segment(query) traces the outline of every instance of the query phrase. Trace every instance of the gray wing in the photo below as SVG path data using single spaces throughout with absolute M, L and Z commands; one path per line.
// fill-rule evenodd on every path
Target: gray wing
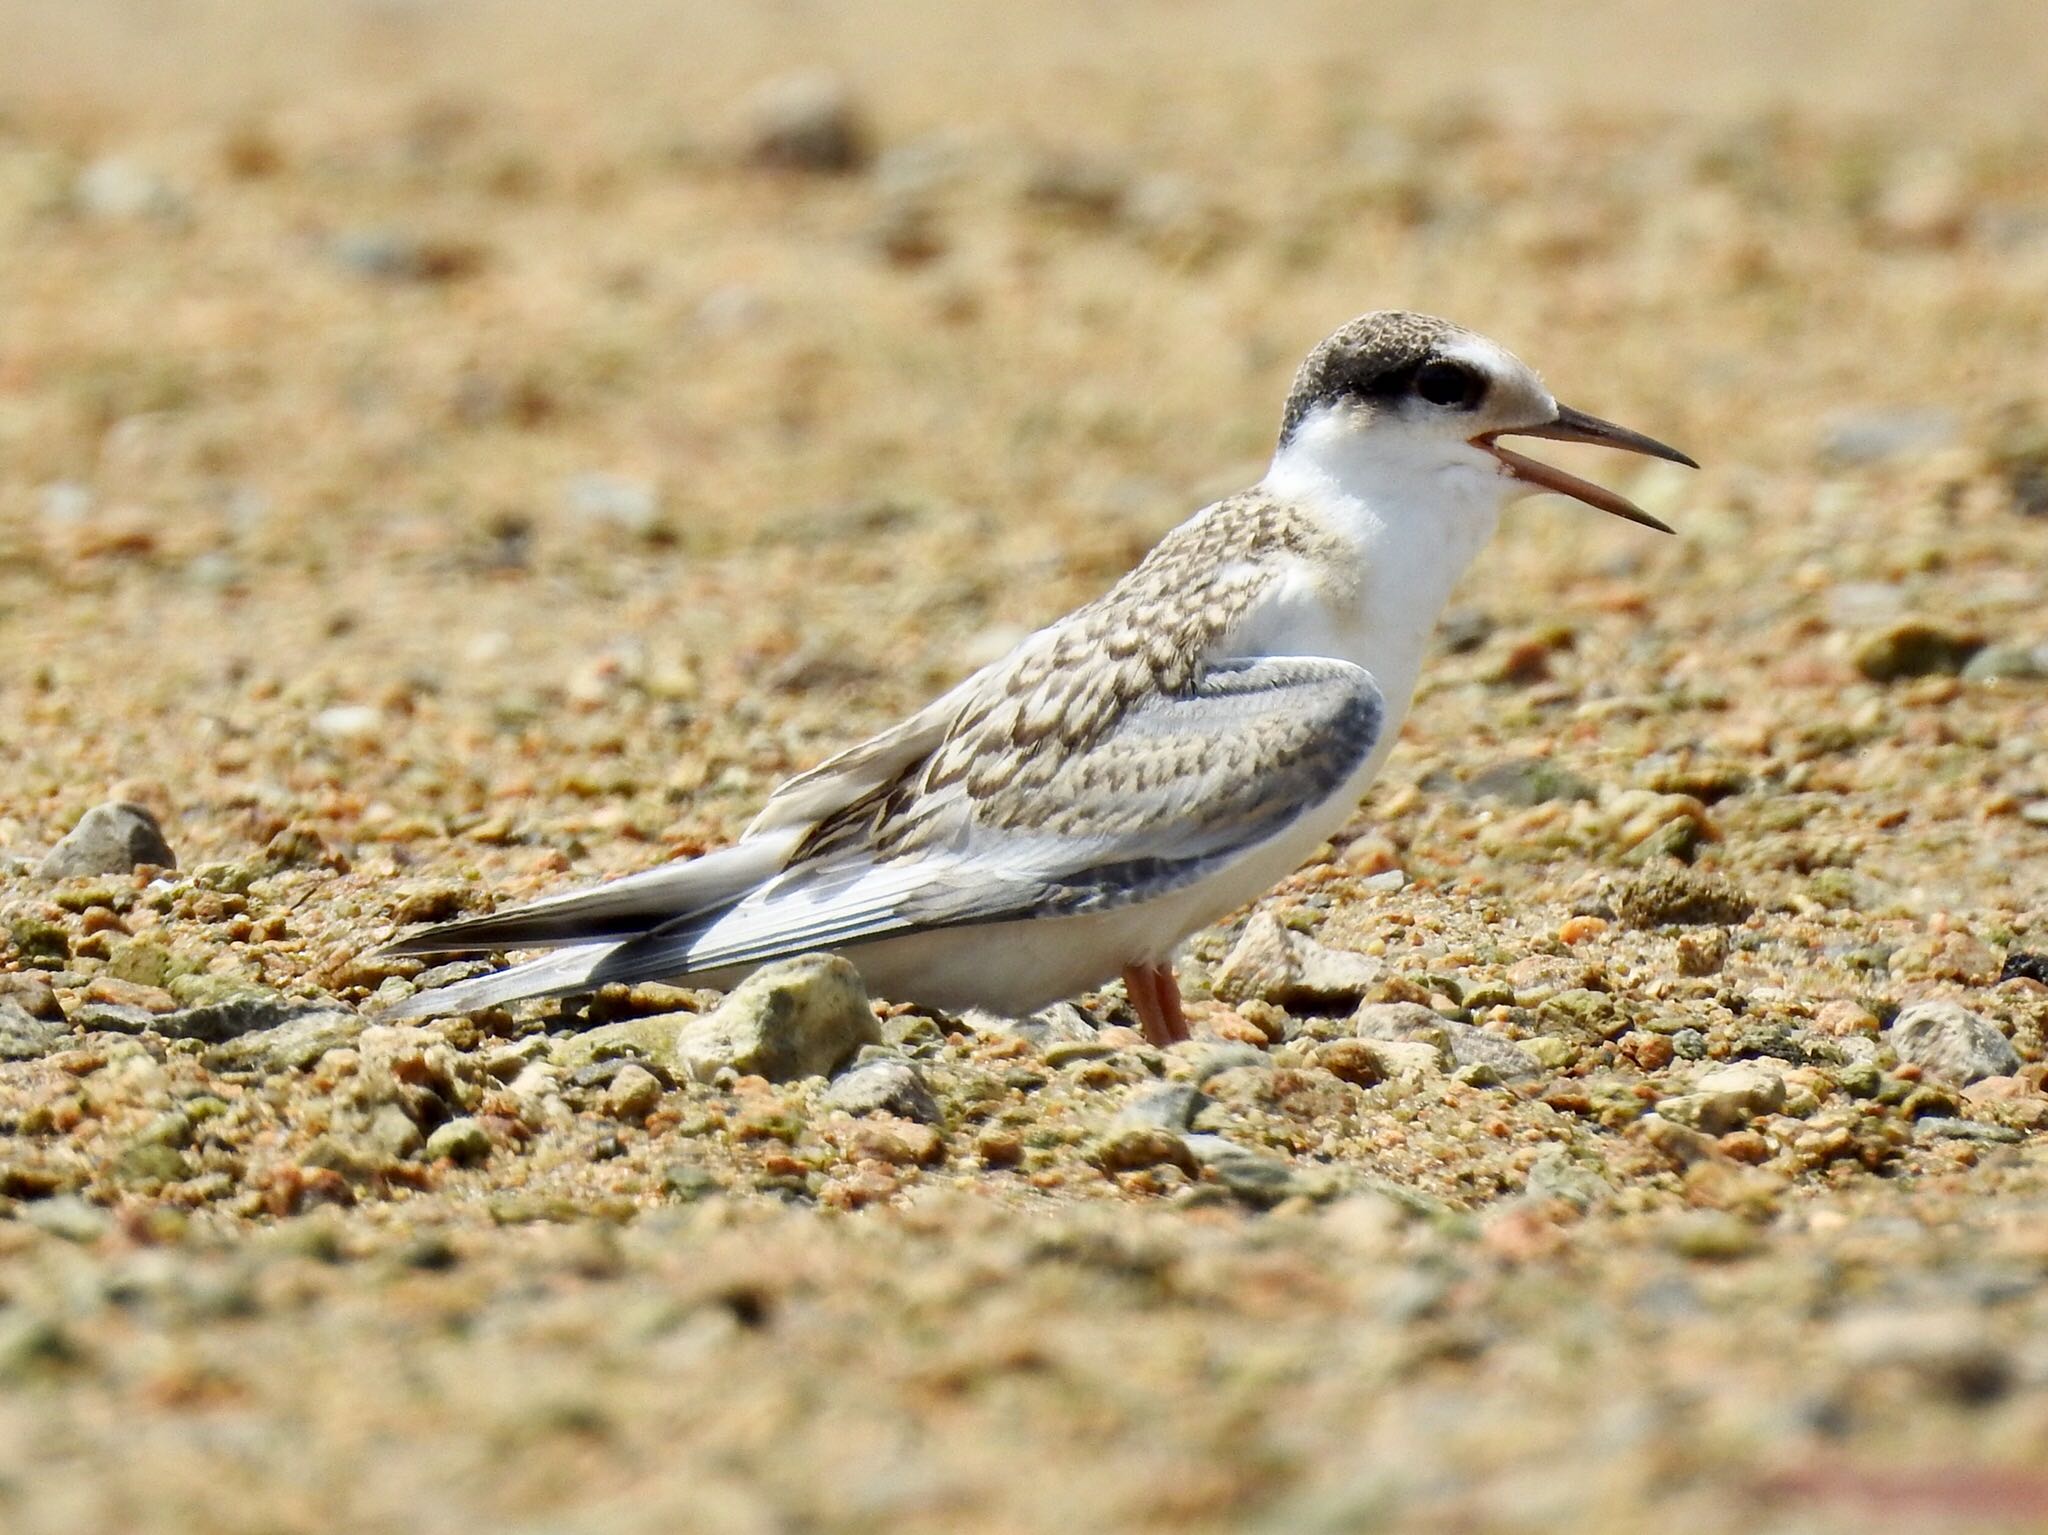
M 1137 702 L 1089 747 L 1064 756 L 1049 774 L 1019 775 L 980 795 L 957 783 L 920 805 L 916 850 L 888 858 L 846 853 L 802 860 L 726 911 L 673 924 L 615 948 L 586 977 L 587 985 L 655 979 L 864 942 L 911 930 L 1115 909 L 1180 889 L 1256 849 L 1331 798 L 1369 761 L 1385 727 L 1385 702 L 1368 672 L 1340 660 L 1311 657 L 1222 662 L 1209 667 L 1186 692 Z

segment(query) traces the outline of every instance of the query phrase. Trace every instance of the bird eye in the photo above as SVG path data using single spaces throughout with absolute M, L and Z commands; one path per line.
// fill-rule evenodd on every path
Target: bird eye
M 1425 364 L 1417 372 L 1414 379 L 1415 392 L 1424 400 L 1435 405 L 1465 409 L 1476 408 L 1485 391 L 1485 381 L 1472 370 L 1452 362 L 1437 360 Z

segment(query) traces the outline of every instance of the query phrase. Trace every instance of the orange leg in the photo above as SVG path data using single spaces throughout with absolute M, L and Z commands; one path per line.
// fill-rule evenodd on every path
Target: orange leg
M 1189 1039 L 1190 1033 L 1183 1010 L 1176 976 L 1169 965 L 1134 965 L 1123 968 L 1123 977 L 1130 1000 L 1139 1017 L 1144 1037 L 1155 1046 L 1164 1046 Z

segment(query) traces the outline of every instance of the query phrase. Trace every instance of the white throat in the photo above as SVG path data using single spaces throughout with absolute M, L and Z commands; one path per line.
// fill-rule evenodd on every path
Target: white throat
M 1450 455 L 1441 439 L 1395 427 L 1360 430 L 1338 410 L 1319 410 L 1301 421 L 1274 459 L 1261 485 L 1269 492 L 1313 509 L 1355 548 L 1360 576 L 1356 621 L 1361 654 L 1353 658 L 1373 672 L 1388 696 L 1411 690 L 1428 640 L 1456 583 L 1489 540 L 1518 487 L 1477 452 Z

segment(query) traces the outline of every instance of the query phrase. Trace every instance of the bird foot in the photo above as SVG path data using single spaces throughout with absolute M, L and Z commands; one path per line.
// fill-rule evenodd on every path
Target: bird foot
M 1187 1040 L 1191 1037 L 1174 971 L 1169 965 L 1133 965 L 1124 967 L 1122 974 L 1128 995 L 1138 1015 L 1144 1037 L 1151 1044 L 1162 1047 Z

